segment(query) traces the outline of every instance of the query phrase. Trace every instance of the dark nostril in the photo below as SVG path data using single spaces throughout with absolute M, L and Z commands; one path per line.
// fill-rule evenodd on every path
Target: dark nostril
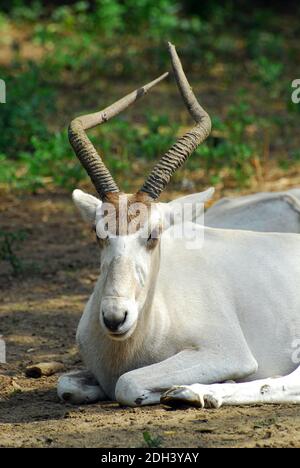
M 112 331 L 117 331 L 125 322 L 128 314 L 127 310 L 121 320 L 119 319 L 113 318 L 115 319 L 107 318 L 103 313 L 103 321 L 105 325 L 108 329 Z
M 122 322 L 122 325 L 125 323 L 128 313 L 129 312 L 125 311 L 124 318 Z
M 103 320 L 105 325 L 108 329 L 112 331 L 116 331 L 118 327 L 120 322 L 119 321 L 111 320 L 113 319 L 108 319 L 104 316 L 103 315 Z

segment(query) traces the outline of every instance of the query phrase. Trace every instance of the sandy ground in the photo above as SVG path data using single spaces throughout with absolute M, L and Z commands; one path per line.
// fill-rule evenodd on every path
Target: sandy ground
M 24 273 L 17 279 L 10 274 L 10 265 L 5 262 L 0 263 L 0 332 L 7 342 L 7 364 L 0 367 L 0 447 L 143 447 L 143 432 L 147 431 L 153 436 L 162 436 L 161 447 L 300 447 L 300 406 L 279 406 L 223 408 L 217 410 L 201 410 L 192 408 L 175 410 L 160 406 L 134 409 L 122 408 L 112 402 L 79 407 L 73 407 L 59 402 L 55 390 L 57 376 L 29 379 L 24 376 L 24 368 L 29 364 L 43 361 L 56 360 L 63 362 L 67 370 L 82 367 L 75 343 L 76 327 L 86 301 L 93 287 L 97 274 L 97 256 L 93 235 L 81 222 L 71 203 L 69 196 L 54 194 L 15 198 L 2 195 L 0 211 L 1 227 L 11 230 L 26 229 L 28 238 L 19 245 L 17 253 L 24 265 Z

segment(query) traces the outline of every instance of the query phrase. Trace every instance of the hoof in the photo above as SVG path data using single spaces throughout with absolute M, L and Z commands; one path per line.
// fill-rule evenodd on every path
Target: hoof
M 166 392 L 161 396 L 160 403 L 173 407 L 187 406 L 191 406 L 203 408 L 204 406 L 204 400 L 197 394 L 187 387 L 181 386 L 183 387 L 173 387 Z
M 204 403 L 204 407 L 206 408 L 219 409 L 222 404 L 222 400 L 216 396 L 208 394 L 204 395 L 203 394 Z
M 84 374 L 79 372 L 73 372 L 63 375 L 59 378 L 57 388 L 57 394 L 61 401 L 75 405 L 94 403 L 101 399 L 101 391 L 95 380 L 96 379 L 86 378 Z

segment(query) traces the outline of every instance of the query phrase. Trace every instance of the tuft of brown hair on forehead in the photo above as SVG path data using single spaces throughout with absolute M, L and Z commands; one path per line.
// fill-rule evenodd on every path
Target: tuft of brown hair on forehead
M 143 192 L 138 192 L 134 194 L 126 194 L 122 192 L 109 192 L 105 194 L 104 203 L 109 203 L 114 206 L 116 219 L 117 235 L 121 234 L 120 233 L 120 229 L 123 223 L 126 223 L 126 225 L 131 225 L 131 230 L 134 226 L 134 232 L 136 232 L 142 227 L 143 227 L 148 219 L 151 207 L 155 202 L 147 193 Z M 141 213 L 134 209 L 134 204 L 142 204 L 146 209 Z M 134 223 L 135 218 L 137 219 L 136 224 Z M 126 204 L 121 202 L 126 200 Z
M 128 206 L 129 206 L 134 203 L 142 203 L 149 207 L 153 203 L 155 203 L 155 200 L 149 196 L 146 192 L 142 192 L 140 191 L 134 194 L 126 194 L 123 192 L 107 192 L 103 201 L 107 203 L 111 203 L 116 206 L 115 207 L 119 206 L 119 202 L 120 198 L 126 196 L 127 198 Z

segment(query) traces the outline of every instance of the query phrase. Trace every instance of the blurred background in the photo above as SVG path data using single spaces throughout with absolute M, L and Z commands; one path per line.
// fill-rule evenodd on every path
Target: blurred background
M 299 127 L 300 105 L 292 102 L 292 81 L 300 78 L 300 2 L 285 1 L 145 0 L 43 1 L 0 0 L 0 79 L 6 82 L 6 103 L 0 103 L 0 331 L 6 344 L 8 364 L 0 366 L 3 383 L 1 387 L 0 446 L 103 446 L 105 433 L 110 442 L 125 447 L 130 433 L 131 446 L 140 446 L 143 431 L 156 426 L 141 423 L 141 413 L 119 416 L 116 406 L 102 409 L 96 405 L 71 410 L 58 402 L 55 390 L 57 376 L 30 380 L 23 375 L 26 365 L 39 362 L 61 361 L 68 371 L 82 365 L 75 343 L 75 331 L 84 306 L 98 276 L 99 257 L 94 234 L 81 220 L 71 200 L 71 191 L 78 186 L 94 194 L 94 189 L 70 147 L 67 136 L 68 123 L 76 116 L 99 110 L 171 68 L 165 42 L 170 41 L 176 45 L 189 80 L 200 102 L 210 114 L 213 122 L 213 133 L 195 152 L 184 167 L 176 173 L 161 199 L 166 200 L 214 186 L 216 190 L 214 201 L 225 195 L 237 195 L 264 190 L 285 190 L 290 187 L 300 187 L 300 144 Z M 113 120 L 88 132 L 122 190 L 130 192 L 139 188 L 152 165 L 191 124 L 191 119 L 181 101 L 174 79 L 170 76 L 135 105 Z M 240 445 L 244 439 L 254 444 L 261 436 L 263 447 L 269 438 L 269 425 L 257 432 L 253 427 L 261 427 L 262 408 L 250 418 L 245 408 L 251 429 L 246 429 L 239 409 L 236 418 L 218 415 L 213 424 L 223 428 L 210 436 L 230 446 L 233 429 Z M 278 430 L 278 444 L 297 437 L 295 409 L 282 409 L 283 421 Z M 189 411 L 185 419 L 187 431 L 183 428 L 181 411 L 174 433 L 181 427 L 177 442 L 196 436 Z M 174 412 L 160 415 L 168 432 L 163 432 L 166 447 L 171 439 L 169 422 Z M 265 409 L 264 416 L 273 421 L 271 445 L 275 428 L 274 409 Z M 198 447 L 203 445 L 202 434 L 198 434 Z
M 0 105 L 0 186 L 4 188 L 33 193 L 43 190 L 69 190 L 88 181 L 69 146 L 66 130 L 71 119 L 79 114 L 98 110 L 170 68 L 166 44 L 169 39 L 176 45 L 189 79 L 200 101 L 211 114 L 214 129 L 211 138 L 197 150 L 184 169 L 177 173 L 170 188 L 177 191 L 199 190 L 211 183 L 219 189 L 261 189 L 265 182 L 278 177 L 276 169 L 289 170 L 300 160 L 299 127 L 300 106 L 291 102 L 291 81 L 300 77 L 300 2 L 263 2 L 198 0 L 105 0 L 65 2 L 51 1 L 44 2 L 15 0 L 8 2 L 0 0 L 0 77 L 6 81 L 8 103 Z M 115 177 L 123 183 L 124 190 L 132 190 L 138 187 L 147 169 L 190 124 L 190 120 L 171 76 L 133 108 L 113 121 L 90 132 L 92 139 L 105 158 Z

